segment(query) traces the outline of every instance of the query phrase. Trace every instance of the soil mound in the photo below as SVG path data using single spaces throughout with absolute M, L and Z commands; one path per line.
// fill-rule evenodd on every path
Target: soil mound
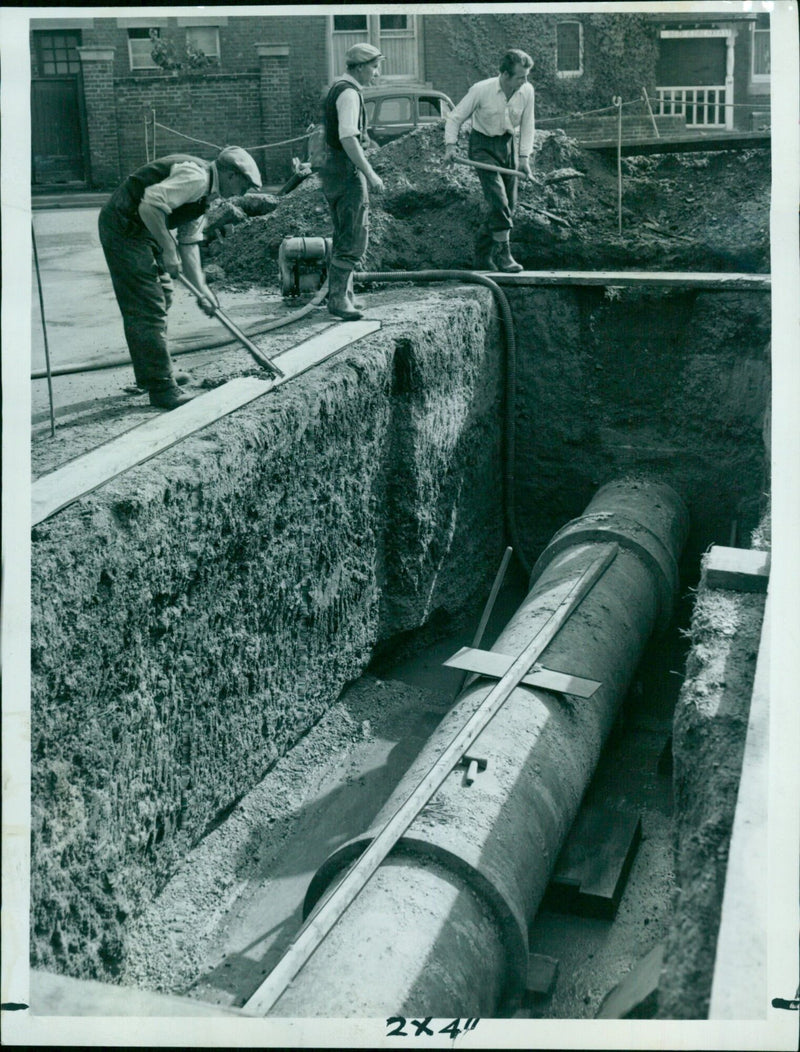
M 643 156 L 622 159 L 622 234 L 619 230 L 617 164 L 613 154 L 583 149 L 559 130 L 537 132 L 534 156 L 535 183 L 521 181 L 512 241 L 515 256 L 529 269 L 591 269 L 634 268 L 768 272 L 769 265 L 770 154 L 766 149 Z M 370 241 L 364 267 L 368 270 L 471 268 L 475 238 L 483 212 L 483 199 L 475 170 L 459 165 L 443 166 L 442 127 L 427 125 L 372 153 L 371 162 L 385 182 L 385 192 L 371 194 Z M 277 253 L 285 236 L 331 236 L 331 225 L 317 175 L 311 175 L 293 193 L 271 200 L 277 203 L 269 215 L 232 215 L 220 228 L 226 235 L 209 244 L 207 255 L 223 269 L 226 281 L 271 284 L 277 280 Z M 466 141 L 463 135 L 459 151 L 466 157 Z

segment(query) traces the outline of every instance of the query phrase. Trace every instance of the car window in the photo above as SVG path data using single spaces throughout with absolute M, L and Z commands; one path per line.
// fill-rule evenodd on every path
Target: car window
M 372 124 L 376 104 L 375 100 L 365 100 L 365 108 L 366 116 L 368 124 Z
M 393 97 L 380 100 L 375 119 L 375 123 L 385 124 L 410 122 L 412 118 L 411 97 Z
M 421 119 L 437 119 L 441 117 L 440 100 L 435 97 L 428 97 L 420 96 L 418 101 L 419 111 L 419 115 Z

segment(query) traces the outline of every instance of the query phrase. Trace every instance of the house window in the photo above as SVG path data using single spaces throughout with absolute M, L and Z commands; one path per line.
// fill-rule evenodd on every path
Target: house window
M 152 42 L 150 36 L 151 28 L 144 27 L 128 28 L 128 43 L 130 66 L 131 70 L 140 69 L 156 69 L 160 68 L 152 56 Z M 157 27 L 152 30 L 156 36 L 160 36 L 160 31 Z
M 186 29 L 186 45 L 210 58 L 220 59 L 219 38 L 219 29 L 215 26 L 194 26 Z
M 574 21 L 558 23 L 556 29 L 556 71 L 558 77 L 576 77 L 583 74 L 583 54 L 582 23 Z
M 410 32 L 411 28 L 408 15 L 395 14 L 387 15 L 382 14 L 380 17 L 380 30 L 382 35 L 388 32 Z
M 770 35 L 769 16 L 758 16 L 757 22 L 753 25 L 752 48 L 752 81 L 768 81 L 770 77 Z
M 35 50 L 37 55 L 38 72 L 40 76 L 56 76 L 80 72 L 80 61 L 77 49 L 81 41 L 80 31 L 49 31 L 34 33 Z
M 333 32 L 360 33 L 367 33 L 367 15 L 333 15 Z

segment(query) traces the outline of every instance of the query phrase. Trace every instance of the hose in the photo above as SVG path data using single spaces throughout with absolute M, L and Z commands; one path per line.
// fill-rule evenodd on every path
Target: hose
M 483 285 L 492 291 L 501 315 L 506 354 L 505 359 L 505 425 L 503 429 L 503 502 L 505 523 L 508 540 L 527 578 L 531 575 L 531 564 L 525 555 L 519 537 L 516 521 L 514 493 L 516 374 L 516 344 L 512 313 L 506 295 L 496 282 L 482 274 L 466 270 L 421 270 L 415 271 L 355 272 L 353 279 L 361 283 L 426 282 L 457 281 L 469 284 Z
M 285 326 L 304 317 L 321 304 L 327 294 L 328 284 L 326 280 L 310 301 L 301 308 L 284 318 L 255 325 L 244 331 L 247 336 L 257 336 Z M 51 369 L 50 376 L 59 376 L 90 372 L 130 365 L 130 357 L 127 355 L 96 361 L 74 363 Z M 177 349 L 169 348 L 171 357 L 227 346 L 237 343 L 236 339 L 225 336 L 211 340 L 203 338 Z M 36 370 L 31 373 L 31 380 L 41 379 L 47 376 L 47 370 Z

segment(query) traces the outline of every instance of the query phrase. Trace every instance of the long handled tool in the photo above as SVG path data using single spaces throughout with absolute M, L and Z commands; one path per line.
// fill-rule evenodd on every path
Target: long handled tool
M 482 162 L 478 162 L 467 158 L 457 157 L 453 157 L 454 162 L 460 164 L 484 170 L 491 171 L 516 178 L 526 175 L 524 171 L 510 169 Z M 540 185 L 542 181 L 533 176 L 528 176 L 529 180 Z
M 501 174 L 518 178 L 526 174 L 520 171 L 505 168 L 481 162 L 474 161 L 470 159 L 456 156 L 452 160 L 458 164 L 489 171 L 493 171 Z M 532 205 L 527 205 L 526 207 L 562 225 L 569 226 L 568 222 L 562 218 L 548 211 Z M 540 187 L 546 185 L 541 180 L 531 175 L 528 180 Z
M 283 378 L 284 374 L 274 362 L 263 354 L 238 326 L 229 319 L 217 305 L 214 309 L 213 315 L 241 342 L 255 360 L 263 367 L 268 370 L 274 378 Z M 207 298 L 180 272 L 176 277 L 198 300 Z
M 32 221 L 31 229 L 32 244 L 37 281 L 42 327 L 43 332 L 46 366 L 46 373 L 48 385 L 51 437 L 55 437 L 55 426 L 52 375 L 43 295 L 34 225 Z

